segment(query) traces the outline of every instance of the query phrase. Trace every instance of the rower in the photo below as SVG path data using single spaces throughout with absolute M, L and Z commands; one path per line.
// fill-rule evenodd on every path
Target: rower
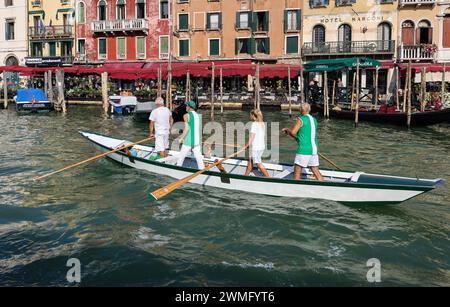
M 164 101 L 161 97 L 157 97 L 155 101 L 157 108 L 152 111 L 149 118 L 150 122 L 150 138 L 155 137 L 155 151 L 159 152 L 159 156 L 163 158 L 167 156 L 166 151 L 169 146 L 169 140 L 170 130 L 173 125 L 173 120 L 171 111 L 166 107 L 164 105 Z M 152 132 L 155 131 L 155 134 Z
M 309 114 L 311 108 L 309 103 L 303 103 L 300 105 L 301 115 L 297 119 L 293 129 L 287 128 L 282 129 L 283 132 L 297 139 L 298 143 L 297 151 L 294 163 L 294 180 L 300 180 L 301 178 L 302 168 L 310 168 L 310 169 L 318 181 L 323 181 L 323 178 L 320 172 L 319 167 L 318 145 L 317 130 L 317 120 Z
M 185 103 L 187 113 L 183 117 L 185 125 L 180 141 L 182 145 L 178 158 L 177 165 L 182 166 L 186 156 L 192 151 L 195 157 L 197 164 L 198 169 L 204 169 L 204 165 L 203 158 L 201 151 L 202 129 L 202 117 L 195 111 L 196 105 L 194 101 L 189 101 Z
M 246 146 L 251 148 L 249 161 L 246 170 L 245 176 L 249 176 L 253 169 L 254 165 L 256 165 L 260 172 L 266 177 L 270 176 L 262 162 L 262 156 L 265 149 L 265 125 L 263 119 L 263 115 L 261 111 L 257 109 L 253 109 L 250 113 L 250 119 L 252 122 L 249 140 Z

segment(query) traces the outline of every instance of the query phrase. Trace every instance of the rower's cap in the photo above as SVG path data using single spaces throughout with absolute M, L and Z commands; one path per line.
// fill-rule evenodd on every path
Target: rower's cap
M 196 109 L 196 104 L 195 102 L 191 100 L 192 101 L 189 101 L 185 102 L 185 105 L 193 109 Z

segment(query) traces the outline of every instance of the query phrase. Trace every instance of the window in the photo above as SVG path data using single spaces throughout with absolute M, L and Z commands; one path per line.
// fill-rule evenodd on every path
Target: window
M 77 46 L 77 52 L 82 58 L 86 53 L 85 40 L 83 39 L 78 39 Z
M 237 12 L 236 23 L 236 27 L 239 29 L 246 29 L 250 28 L 250 22 L 251 16 L 250 12 Z
M 106 1 L 104 0 L 100 0 L 98 3 L 98 20 L 103 21 L 107 19 L 106 16 L 107 16 L 106 9 L 107 11 Z
M 328 6 L 329 2 L 329 0 L 310 0 L 309 3 L 309 4 L 311 8 L 320 7 L 324 7 Z
M 402 37 L 402 43 L 405 45 L 414 45 L 414 28 L 415 26 L 413 21 L 407 20 L 402 23 L 401 35 Z
M 139 59 L 145 59 L 146 57 L 146 50 L 145 41 L 145 37 L 137 37 L 136 40 L 136 57 Z
M 167 36 L 160 36 L 159 39 L 159 55 L 160 59 L 168 59 L 169 55 L 169 37 Z
M 145 19 L 145 0 L 136 0 L 136 19 Z
M 107 57 L 107 43 L 106 38 L 99 38 L 98 41 L 98 58 L 101 59 L 106 59 Z
M 286 38 L 286 54 L 298 54 L 299 50 L 299 41 L 298 36 L 289 36 L 287 37 Z
M 269 12 L 265 11 L 266 12 L 255 12 L 254 15 L 254 29 L 252 30 L 259 32 L 267 32 L 269 29 Z
M 432 39 L 433 29 L 431 26 L 430 22 L 426 20 L 423 20 L 418 23 L 418 27 L 416 31 L 416 44 L 432 44 Z
M 301 26 L 301 18 L 300 14 L 301 14 L 300 10 L 286 10 L 285 13 L 284 26 L 285 32 L 294 31 L 299 31 Z
M 124 37 L 118 37 L 117 40 L 117 58 L 120 59 L 125 59 L 126 57 L 126 38 Z
M 179 42 L 179 55 L 180 57 L 185 56 L 189 56 L 190 52 L 189 45 L 189 39 L 180 39 Z
M 188 31 L 189 29 L 189 14 L 183 13 L 178 15 L 178 30 L 181 31 Z
M 32 43 L 31 44 L 31 55 L 34 56 L 42 56 L 42 43 L 38 42 L 34 42 Z
M 49 42 L 48 45 L 48 56 L 55 57 L 56 55 L 56 43 L 54 42 Z
M 5 25 L 5 40 L 14 40 L 15 38 L 15 24 L 14 20 L 8 20 L 7 18 Z
M 169 17 L 169 9 L 168 0 L 160 0 L 160 19 L 168 19 Z
M 253 54 L 252 43 L 253 40 L 250 38 L 239 38 L 235 40 L 235 53 L 236 55 L 245 54 Z
M 207 30 L 217 30 L 221 29 L 222 25 L 221 24 L 222 22 L 221 13 L 208 13 L 207 16 Z
M 219 56 L 220 54 L 220 39 L 209 39 L 209 56 Z
M 11 6 L 15 5 L 13 3 L 13 0 L 5 0 L 5 7 Z
M 339 26 L 338 31 L 338 48 L 340 52 L 350 52 L 351 50 L 352 31 L 350 25 L 346 24 L 343 24 Z
M 85 6 L 84 2 L 80 2 L 78 3 L 77 18 L 78 23 L 85 23 Z
M 379 51 L 388 51 L 390 50 L 391 38 L 391 26 L 388 22 L 384 22 L 379 24 L 377 28 L 377 32 L 378 48 Z
M 270 49 L 269 44 L 270 46 L 270 42 L 269 38 L 256 38 L 255 41 L 256 52 L 258 53 L 265 54 L 270 54 Z
M 319 45 L 324 43 L 325 41 L 325 27 L 321 25 L 316 25 L 313 29 L 313 35 L 312 40 L 314 44 L 315 45 Z
M 356 0 L 336 0 L 336 6 L 342 6 L 353 5 L 351 4 L 356 3 Z
M 120 20 L 124 19 L 126 18 L 125 5 L 125 0 L 117 0 L 116 5 L 116 18 Z
M 446 48 L 450 48 L 450 15 L 445 15 L 443 19 L 443 32 L 442 36 L 443 42 L 443 47 Z

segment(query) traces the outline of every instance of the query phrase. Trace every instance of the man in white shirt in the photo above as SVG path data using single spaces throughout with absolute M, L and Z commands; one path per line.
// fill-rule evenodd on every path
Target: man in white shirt
M 164 100 L 159 96 L 155 101 L 157 107 L 151 113 L 149 118 L 150 122 L 150 137 L 155 137 L 155 151 L 159 152 L 159 156 L 163 158 L 167 156 L 166 149 L 169 148 L 169 140 L 170 130 L 173 125 L 173 120 L 171 111 L 166 107 L 164 105 Z M 154 130 L 156 132 L 153 134 Z

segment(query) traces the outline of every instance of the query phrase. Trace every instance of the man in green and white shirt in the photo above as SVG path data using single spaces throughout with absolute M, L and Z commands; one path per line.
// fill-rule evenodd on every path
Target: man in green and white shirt
M 300 180 L 302 171 L 302 168 L 310 168 L 310 169 L 318 181 L 324 181 L 319 169 L 318 143 L 317 132 L 317 120 L 309 114 L 310 112 L 310 105 L 307 103 L 302 103 L 300 107 L 301 109 L 301 116 L 298 117 L 294 126 L 293 129 L 285 128 L 281 131 L 297 139 L 298 145 L 294 165 L 294 180 Z
M 192 151 L 197 162 L 198 169 L 204 169 L 204 165 L 203 158 L 201 151 L 202 137 L 202 120 L 201 116 L 195 110 L 196 105 L 194 101 L 189 101 L 185 103 L 187 112 L 184 116 L 184 121 L 185 125 L 180 141 L 182 145 L 178 158 L 177 165 L 182 166 L 186 156 Z

